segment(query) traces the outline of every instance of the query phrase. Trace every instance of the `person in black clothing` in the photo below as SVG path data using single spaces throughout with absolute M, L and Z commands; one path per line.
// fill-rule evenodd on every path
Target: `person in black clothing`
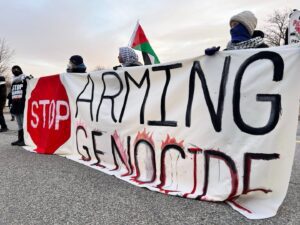
M 12 103 L 12 96 L 11 91 L 10 91 L 7 96 L 8 101 L 8 105 L 9 109 L 11 109 Z M 11 114 L 11 121 L 14 121 L 15 119 L 13 114 Z
M 20 66 L 16 65 L 12 67 L 12 71 L 13 75 L 14 75 L 11 89 L 12 99 L 12 103 L 10 111 L 15 116 L 18 126 L 18 140 L 14 142 L 10 143 L 13 145 L 23 146 L 25 145 L 24 141 L 23 122 L 24 115 L 25 101 L 27 83 L 26 80 L 26 76 L 24 75 L 22 70 Z
M 85 73 L 86 71 L 86 67 L 83 61 L 83 58 L 79 55 L 73 55 L 69 60 L 68 66 L 67 67 L 66 72 L 71 73 Z
M 139 66 L 143 65 L 138 61 L 138 56 L 132 48 L 128 47 L 121 47 L 120 49 L 119 47 L 119 52 L 118 59 L 121 64 L 121 65 L 113 67 L 114 70 L 117 70 L 118 68 L 125 67 L 130 67 Z
M 0 132 L 5 132 L 8 130 L 4 117 L 3 112 L 4 106 L 5 108 L 6 99 L 7 89 L 5 79 L 5 77 L 0 75 L 0 123 L 1 127 Z
M 231 17 L 229 24 L 231 29 L 230 30 L 231 40 L 229 41 L 225 50 L 237 50 L 242 49 L 261 48 L 265 48 L 269 46 L 264 43 L 263 38 L 265 34 L 261 31 L 255 30 L 257 23 L 257 19 L 253 13 L 249 11 L 244 11 L 240 13 Z M 214 55 L 218 50 L 219 52 L 220 47 L 213 47 L 205 50 L 205 55 Z

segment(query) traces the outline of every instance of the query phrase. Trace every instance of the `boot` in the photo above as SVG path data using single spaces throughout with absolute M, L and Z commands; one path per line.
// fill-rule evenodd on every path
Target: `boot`
M 25 146 L 24 137 L 24 131 L 22 128 L 20 131 L 20 137 L 19 141 L 17 145 L 20 146 Z
M 11 145 L 16 146 L 17 144 L 18 146 L 21 141 L 21 132 L 24 130 L 19 130 L 18 133 L 18 140 L 14 142 L 11 143 Z

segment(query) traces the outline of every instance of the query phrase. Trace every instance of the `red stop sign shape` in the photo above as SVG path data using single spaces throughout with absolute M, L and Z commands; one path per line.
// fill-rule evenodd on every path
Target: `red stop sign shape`
M 43 77 L 39 79 L 33 91 L 32 89 L 31 95 L 28 101 L 27 120 L 27 130 L 33 141 L 37 147 L 35 151 L 42 154 L 52 154 L 70 138 L 71 128 L 71 115 L 68 97 L 65 89 L 60 79 L 59 74 L 47 77 Z

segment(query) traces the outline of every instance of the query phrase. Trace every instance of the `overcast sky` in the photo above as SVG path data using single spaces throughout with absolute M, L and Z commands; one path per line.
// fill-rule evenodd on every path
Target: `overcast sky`
M 70 56 L 76 54 L 82 55 L 89 71 L 98 66 L 109 68 L 117 64 L 118 47 L 127 46 L 138 18 L 153 48 L 161 62 L 165 62 L 187 58 L 203 54 L 205 48 L 215 45 L 220 45 L 224 48 L 229 38 L 229 20 L 231 16 L 245 10 L 253 11 L 258 19 L 258 28 L 263 29 L 266 18 L 275 10 L 300 8 L 298 0 L 211 0 L 205 1 L 193 0 L 88 0 L 0 0 L 0 38 L 5 38 L 8 46 L 15 51 L 11 64 L 19 64 L 25 73 L 37 76 L 54 74 L 64 72 Z

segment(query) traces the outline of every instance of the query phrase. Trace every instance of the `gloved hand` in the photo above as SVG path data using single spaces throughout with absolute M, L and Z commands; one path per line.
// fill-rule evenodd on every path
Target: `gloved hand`
M 123 66 L 119 65 L 118 66 L 114 66 L 113 69 L 113 70 L 117 70 Z
M 213 46 L 213 47 L 205 49 L 205 55 L 211 56 L 214 55 L 218 50 L 219 52 L 220 46 L 215 47 L 217 46 Z
M 35 77 L 32 76 L 34 75 L 29 74 L 31 75 L 25 77 L 25 79 L 29 80 Z

